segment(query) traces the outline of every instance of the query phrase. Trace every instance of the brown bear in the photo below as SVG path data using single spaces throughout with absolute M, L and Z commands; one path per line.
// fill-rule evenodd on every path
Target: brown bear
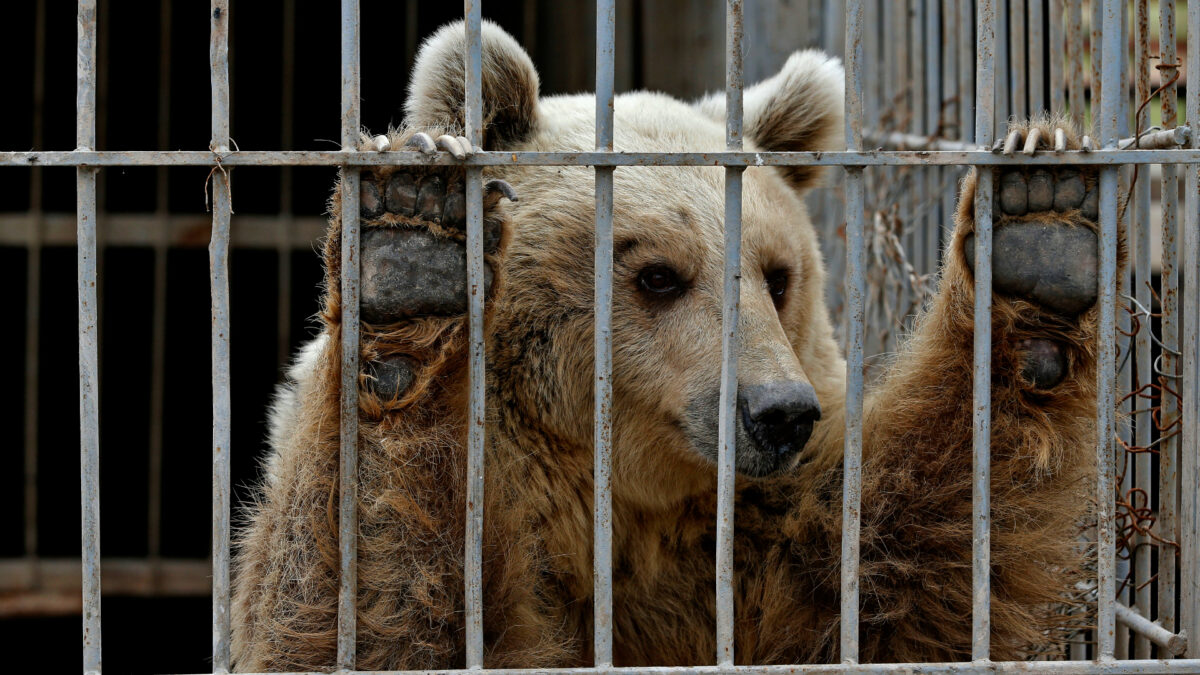
M 486 665 L 492 667 L 574 666 L 592 663 L 593 171 L 587 167 L 490 167 L 485 172 L 487 414 L 484 567 Z M 462 165 L 364 169 L 360 197 L 362 223 L 357 667 L 370 670 L 455 668 L 464 666 L 463 563 L 467 376 Z M 718 167 L 658 167 L 615 170 L 613 320 L 614 651 L 616 666 L 701 665 L 715 663 L 715 495 L 723 250 L 723 170 Z M 738 664 L 837 662 L 845 369 L 823 300 L 826 278 L 817 239 L 802 198 L 820 177 L 813 166 L 745 170 L 736 464 L 735 641 Z M 1082 556 L 1070 534 L 1090 503 L 1094 475 L 1096 339 L 1096 180 L 1091 169 L 997 170 L 992 377 L 992 657 L 1010 660 L 1053 638 L 1050 605 L 1075 583 Z M 974 175 L 965 180 L 937 294 L 865 405 L 861 551 L 861 658 L 878 662 L 963 660 L 970 657 Z M 320 336 L 302 350 L 275 403 L 265 477 L 240 536 L 236 567 L 234 656 L 238 670 L 325 671 L 335 666 L 338 583 L 338 454 L 340 354 L 340 206 L 335 191 L 325 252 L 326 284 Z M 539 97 L 537 73 L 515 40 L 487 22 L 483 34 L 484 147 L 488 151 L 584 151 L 593 148 L 594 98 L 590 95 Z M 843 71 L 836 60 L 811 51 L 794 54 L 779 73 L 745 91 L 746 147 L 768 152 L 836 149 L 843 130 Z M 462 138 L 464 29 L 461 23 L 442 28 L 423 45 L 413 74 L 404 128 L 390 133 L 391 144 L 462 155 L 474 151 Z M 616 97 L 615 148 L 619 151 L 715 151 L 724 149 L 723 107 L 718 97 L 691 103 L 641 91 Z M 1042 120 L 1013 127 L 1051 139 L 1061 120 Z

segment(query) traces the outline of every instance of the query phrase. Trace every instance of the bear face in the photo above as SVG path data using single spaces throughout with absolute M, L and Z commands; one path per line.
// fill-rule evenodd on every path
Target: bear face
M 621 167 L 614 174 L 613 351 L 615 486 L 636 486 L 635 499 L 681 495 L 709 489 L 715 470 L 721 365 L 721 308 L 724 255 L 724 169 L 709 167 Z M 747 477 L 769 476 L 803 461 L 805 441 L 825 408 L 840 407 L 843 374 L 823 300 L 824 272 L 816 236 L 801 197 L 818 179 L 812 168 L 775 169 L 750 167 L 744 174 L 737 416 L 737 470 Z M 590 453 L 593 432 L 592 351 L 594 205 L 592 169 L 571 167 L 507 168 L 494 174 L 520 187 L 521 199 L 510 207 L 512 237 L 504 264 L 508 292 L 499 297 L 492 331 L 495 345 L 526 345 L 523 349 L 493 348 L 493 373 L 504 398 L 523 402 L 519 416 L 549 432 L 556 442 Z M 590 96 L 538 97 L 536 72 L 518 45 L 490 24 L 484 31 L 485 146 L 494 150 L 583 151 L 594 148 L 594 99 Z M 795 54 L 780 74 L 746 91 L 747 150 L 820 150 L 833 148 L 841 122 L 841 66 L 822 54 Z M 691 105 L 660 94 L 640 92 L 616 96 L 614 113 L 616 151 L 717 151 L 725 149 L 723 100 L 712 97 Z M 461 28 L 447 27 L 429 39 L 418 58 L 407 112 L 410 124 L 457 124 L 461 119 L 461 86 L 454 85 Z M 532 370 L 557 373 L 555 378 L 534 377 Z M 537 335 L 553 333 L 538 346 Z

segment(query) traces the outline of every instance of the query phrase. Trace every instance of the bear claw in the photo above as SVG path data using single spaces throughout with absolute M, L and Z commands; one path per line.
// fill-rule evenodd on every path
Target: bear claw
M 366 371 L 370 378 L 367 386 L 375 394 L 385 400 L 395 400 L 404 394 L 412 384 L 414 377 L 414 364 L 408 358 L 401 356 L 393 356 L 370 362 L 366 365 Z

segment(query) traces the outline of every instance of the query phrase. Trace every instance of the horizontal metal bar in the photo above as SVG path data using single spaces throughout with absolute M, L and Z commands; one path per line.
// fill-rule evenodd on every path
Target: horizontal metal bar
M 937 138 L 922 135 L 896 132 L 892 133 L 882 133 L 870 131 L 865 133 L 865 142 L 867 147 L 885 150 L 969 151 L 978 149 L 978 145 L 966 141 Z M 1166 149 L 1177 148 L 1189 142 L 1191 130 L 1187 125 L 1174 128 L 1143 132 L 1137 149 Z M 1137 140 L 1134 136 L 1119 140 L 1118 148 L 1123 150 L 1133 148 Z
M 473 675 L 769 675 L 861 673 L 877 673 L 889 675 L 917 672 L 927 675 L 946 674 L 962 675 L 1010 673 L 1042 673 L 1058 675 L 1140 675 L 1144 674 L 1193 675 L 1200 671 L 1200 659 L 1182 659 L 1178 660 L 1139 660 L 1115 661 L 1099 664 L 1089 661 L 1029 661 L 995 662 L 988 661 L 910 664 L 897 663 L 879 664 L 814 664 L 759 666 L 632 667 L 598 668 L 498 669 L 396 671 L 356 671 L 356 675 L 462 675 L 468 671 Z M 326 675 L 323 673 L 286 673 L 282 675 Z
M 199 249 L 207 246 L 211 222 L 209 216 L 177 214 L 163 217 L 150 213 L 98 213 L 97 225 L 104 237 L 105 246 L 154 247 L 160 243 L 160 236 L 169 248 Z M 64 213 L 56 214 L 0 213 L 0 246 L 27 246 L 29 227 L 39 227 L 39 240 L 43 247 L 76 246 L 76 215 Z M 230 223 L 230 244 L 238 248 L 277 248 L 281 242 L 274 226 L 282 220 L 277 216 L 233 214 Z M 290 248 L 311 252 L 314 242 L 325 235 L 326 219 L 312 216 L 289 219 L 287 223 L 286 242 Z
M 1140 614 L 1137 608 L 1132 608 L 1118 603 L 1115 608 L 1117 620 L 1135 632 L 1167 650 L 1173 657 L 1187 652 L 1188 641 L 1186 636 L 1169 631 L 1159 624 L 1152 622 Z
M 446 153 L 431 158 L 418 152 L 262 151 L 243 151 L 220 156 L 221 166 L 408 166 L 412 165 L 519 166 L 730 166 L 734 167 L 787 166 L 1021 165 L 1200 164 L 1200 148 L 1158 150 L 1103 150 L 1006 156 L 986 150 L 960 151 L 712 152 L 516 152 L 481 152 L 459 161 Z M 59 166 L 93 167 L 116 166 L 214 166 L 218 163 L 213 153 L 205 151 L 56 151 L 52 152 L 0 152 L 0 167 Z

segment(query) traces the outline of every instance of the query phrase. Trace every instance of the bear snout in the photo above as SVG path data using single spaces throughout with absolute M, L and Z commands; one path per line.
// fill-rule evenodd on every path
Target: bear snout
M 738 405 L 744 430 L 761 452 L 779 465 L 789 459 L 802 449 L 811 435 L 814 423 L 821 419 L 821 409 L 813 387 L 806 381 L 776 381 L 762 384 L 738 387 Z

